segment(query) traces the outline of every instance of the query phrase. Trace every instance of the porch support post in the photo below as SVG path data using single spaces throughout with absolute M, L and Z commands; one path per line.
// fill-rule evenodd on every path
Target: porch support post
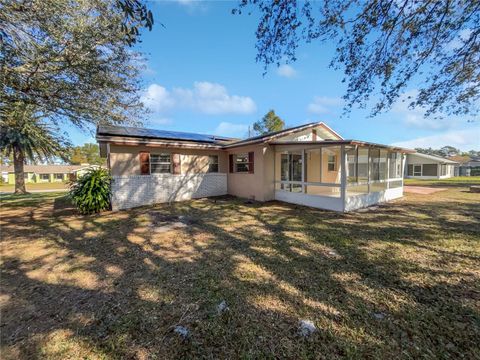
M 346 156 L 347 156 L 345 149 L 345 145 L 342 145 L 341 148 L 341 193 L 342 207 L 343 211 L 345 211 L 346 201 L 346 195 L 347 175 L 347 170 L 346 166 L 347 162 Z
M 389 179 L 390 179 L 389 174 L 390 176 L 389 168 L 390 170 L 390 152 L 387 151 L 386 164 L 387 169 L 386 176 L 386 189 L 388 190 L 390 186 Z
M 305 149 L 302 149 L 302 193 L 305 193 L 305 178 L 306 162 L 305 164 L 306 158 L 306 153 Z

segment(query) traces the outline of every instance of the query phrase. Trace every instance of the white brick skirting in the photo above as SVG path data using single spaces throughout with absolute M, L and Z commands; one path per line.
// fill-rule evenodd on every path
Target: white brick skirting
M 125 209 L 150 204 L 177 201 L 213 196 L 218 196 L 227 194 L 227 174 L 219 173 L 210 173 L 206 174 L 184 174 L 180 175 L 166 174 L 144 175 L 118 176 L 113 176 L 112 187 L 112 210 Z

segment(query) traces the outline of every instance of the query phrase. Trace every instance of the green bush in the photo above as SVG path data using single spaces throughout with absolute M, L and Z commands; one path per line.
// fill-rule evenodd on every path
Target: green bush
M 69 196 L 81 214 L 86 214 L 99 213 L 100 211 L 110 209 L 111 177 L 107 170 L 100 168 L 98 169 L 90 169 L 82 176 L 70 183 L 70 187 Z

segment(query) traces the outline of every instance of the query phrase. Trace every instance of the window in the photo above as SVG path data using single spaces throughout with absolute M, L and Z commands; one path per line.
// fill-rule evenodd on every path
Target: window
M 230 155 L 230 172 L 247 173 L 254 173 L 254 155 L 253 151 L 248 153 L 242 153 L 238 154 Z
M 45 181 L 49 181 L 50 177 L 50 175 L 48 174 L 40 174 L 40 180 Z
M 327 167 L 328 171 L 336 171 L 336 159 L 337 159 L 336 155 L 328 155 L 328 163 Z
M 420 165 L 413 165 L 413 175 L 416 176 L 422 176 L 422 166 Z
M 171 158 L 170 154 L 164 153 L 160 154 L 151 154 L 150 157 L 150 170 L 152 174 L 159 173 L 171 173 Z
M 423 176 L 437 176 L 437 168 L 438 168 L 437 164 L 423 164 L 423 170 L 422 172 Z
M 211 173 L 217 173 L 218 171 L 218 156 L 216 155 L 210 155 L 208 158 L 208 172 Z
M 24 179 L 27 180 L 28 178 L 28 174 L 26 171 L 24 174 Z
M 445 164 L 441 164 L 441 176 L 443 176 L 447 175 L 447 165 Z
M 55 173 L 54 175 L 54 179 L 57 180 L 58 180 L 62 181 L 64 178 L 64 177 L 63 173 Z

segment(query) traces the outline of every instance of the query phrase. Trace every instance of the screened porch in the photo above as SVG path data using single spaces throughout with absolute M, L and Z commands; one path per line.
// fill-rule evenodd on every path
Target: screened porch
M 349 143 L 349 145 L 331 145 L 309 144 L 275 145 L 275 198 L 278 200 L 338 211 L 348 211 L 403 196 L 403 176 L 404 156 L 400 151 L 381 146 L 362 146 Z

